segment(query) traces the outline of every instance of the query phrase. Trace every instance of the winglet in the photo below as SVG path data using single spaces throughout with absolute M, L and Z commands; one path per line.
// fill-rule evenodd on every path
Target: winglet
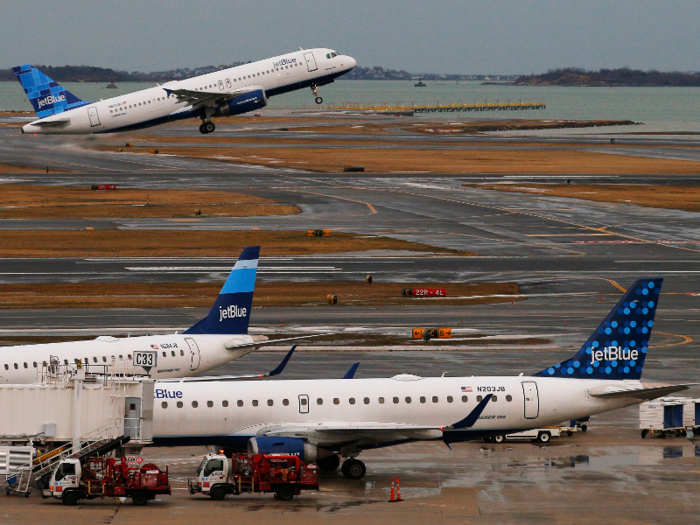
M 449 428 L 454 429 L 471 428 L 478 420 L 478 419 L 491 399 L 494 394 L 487 394 L 484 398 L 474 409 L 471 413 L 467 415 L 464 419 L 450 426 Z
M 294 345 L 286 355 L 280 364 L 273 370 L 266 375 L 262 375 L 259 377 L 266 377 L 264 376 L 270 377 L 278 375 L 283 371 L 291 357 L 298 345 Z
M 355 362 L 346 373 L 343 378 L 344 379 L 353 379 L 356 372 L 360 364 L 360 362 Z

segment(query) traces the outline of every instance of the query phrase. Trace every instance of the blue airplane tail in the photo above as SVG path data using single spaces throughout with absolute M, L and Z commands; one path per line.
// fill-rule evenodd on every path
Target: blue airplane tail
M 247 334 L 251 312 L 260 248 L 260 246 L 252 246 L 244 249 L 230 274 L 208 316 L 184 332 L 186 334 Z
M 533 375 L 543 377 L 563 377 L 585 379 L 635 380 L 641 377 L 653 325 L 663 279 L 642 279 L 635 282 L 581 348 L 575 356 L 563 362 L 550 367 Z
M 38 117 L 41 118 L 58 114 L 68 110 L 90 104 L 90 102 L 83 101 L 64 88 L 40 71 L 28 64 L 12 68 L 24 90 Z

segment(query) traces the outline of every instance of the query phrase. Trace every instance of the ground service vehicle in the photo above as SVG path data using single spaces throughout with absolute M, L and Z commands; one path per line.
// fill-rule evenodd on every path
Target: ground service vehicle
M 296 456 L 264 454 L 234 454 L 231 459 L 222 454 L 210 454 L 205 456 L 197 471 L 197 478 L 188 480 L 190 494 L 200 493 L 208 495 L 214 500 L 222 500 L 229 494 L 239 495 L 243 493 L 274 492 L 279 499 L 288 501 L 303 490 L 319 490 L 318 477 L 318 467 L 314 465 L 307 465 Z
M 76 505 L 80 500 L 108 497 L 130 497 L 135 505 L 145 505 L 159 494 L 171 494 L 167 466 L 165 472 L 152 463 L 136 466 L 130 466 L 125 458 L 118 459 L 102 457 L 92 457 L 81 461 L 77 458 L 67 458 L 59 463 L 50 480 L 49 495 L 61 500 L 66 505 Z

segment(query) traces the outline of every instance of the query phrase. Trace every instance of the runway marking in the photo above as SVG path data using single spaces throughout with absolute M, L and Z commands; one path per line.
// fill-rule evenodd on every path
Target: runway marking
M 307 191 L 297 190 L 298 193 L 312 194 L 331 198 L 341 200 L 358 203 L 366 205 L 370 210 L 371 214 L 376 214 L 378 213 L 374 207 L 370 203 L 349 198 L 341 197 L 314 192 Z
M 533 217 L 549 221 L 576 226 L 591 231 L 604 232 L 610 226 L 598 227 L 589 226 L 562 219 L 549 217 L 532 212 L 526 212 L 484 204 L 478 204 L 467 201 L 434 196 L 413 192 L 392 189 L 390 190 L 378 190 L 381 191 L 388 191 L 449 202 L 450 202 L 499 211 L 514 214 L 519 214 Z M 700 253 L 700 250 L 677 246 L 670 245 L 661 241 L 654 241 L 615 232 L 609 232 L 614 235 L 646 243 L 659 245 L 672 248 Z M 552 249 L 557 249 L 563 251 L 569 251 L 561 248 L 547 246 L 535 245 L 543 248 Z M 588 255 L 583 252 L 576 252 L 583 256 Z M 373 188 L 366 188 L 372 191 L 379 191 Z
M 531 237 L 560 237 L 581 236 L 607 236 L 616 235 L 613 233 L 569 233 L 567 234 L 526 234 L 526 236 Z
M 678 346 L 687 344 L 693 341 L 693 338 L 689 336 L 685 336 L 680 334 L 675 334 L 660 332 L 656 332 L 657 334 L 673 336 L 678 337 L 683 339 L 683 341 L 676 343 L 661 345 L 648 345 L 653 348 L 661 347 Z

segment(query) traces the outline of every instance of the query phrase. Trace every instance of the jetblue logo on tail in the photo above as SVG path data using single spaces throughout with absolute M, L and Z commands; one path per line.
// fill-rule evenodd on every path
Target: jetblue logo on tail
M 602 361 L 616 361 L 621 360 L 636 361 L 639 357 L 639 351 L 626 348 L 616 347 L 606 347 L 604 350 L 592 351 L 590 364 L 595 366 Z
M 245 317 L 247 314 L 247 308 L 240 308 L 236 305 L 231 305 L 226 308 L 219 307 L 219 320 L 220 322 L 226 319 Z
M 46 105 L 50 104 L 54 104 L 59 102 L 63 102 L 66 100 L 65 95 L 61 94 L 62 95 L 56 96 L 50 95 L 42 99 L 37 99 L 37 105 L 39 109 Z
M 188 334 L 247 334 L 253 298 L 260 246 L 246 247 L 236 263 L 207 317 L 202 320 L 184 332 Z
M 624 379 L 640 379 L 645 361 L 663 279 L 641 279 L 633 284 L 574 357 L 539 372 L 534 376 L 621 380 Z

